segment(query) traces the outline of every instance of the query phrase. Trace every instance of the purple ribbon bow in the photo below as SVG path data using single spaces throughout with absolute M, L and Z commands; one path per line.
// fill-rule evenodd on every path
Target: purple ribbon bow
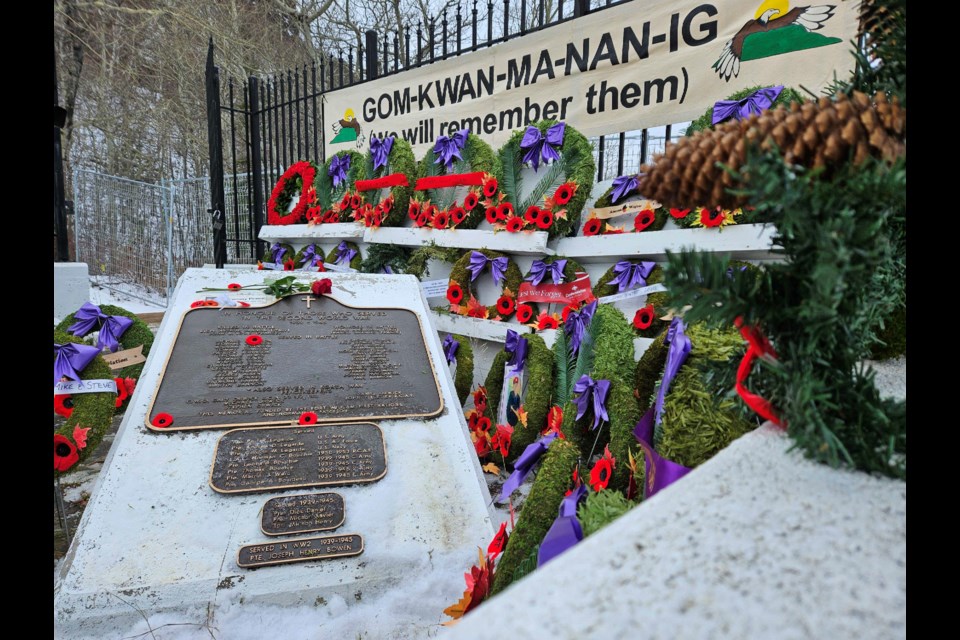
M 563 282 L 563 274 L 567 261 L 566 259 L 560 259 L 548 264 L 541 260 L 535 260 L 532 265 L 530 274 L 524 280 L 531 281 L 535 286 L 540 284 L 548 272 L 556 286 Z
M 636 263 L 628 261 L 619 261 L 614 266 L 614 273 L 616 277 L 611 281 L 611 284 L 618 284 L 618 292 L 646 285 L 646 278 L 649 276 L 656 264 L 655 262 L 643 261 Z
M 54 387 L 64 377 L 79 381 L 82 388 L 82 383 L 79 372 L 85 369 L 89 364 L 100 352 L 99 348 L 87 345 L 72 343 L 60 344 L 54 343 L 55 356 L 54 361 Z
M 613 183 L 612 203 L 614 204 L 624 196 L 638 188 L 638 178 L 635 176 L 620 176 L 615 179 Z
M 689 338 L 685 334 L 685 324 L 681 318 L 676 317 L 672 320 L 663 344 L 669 345 L 663 376 L 657 395 L 654 407 L 655 417 L 655 425 L 659 425 L 662 419 L 663 406 L 666 394 L 672 381 L 689 354 L 692 346 Z
M 433 151 L 436 156 L 435 164 L 443 163 L 448 171 L 451 170 L 454 158 L 463 160 L 460 152 L 468 139 L 469 129 L 461 129 L 450 136 L 441 135 L 437 139 Z
M 740 100 L 722 100 L 715 103 L 712 114 L 712 124 L 716 125 L 732 117 L 739 121 L 746 118 L 753 114 L 759 114 L 770 108 L 785 86 L 778 85 L 760 89 Z
M 345 263 L 348 265 L 357 254 L 357 250 L 349 247 L 346 241 L 341 241 L 336 250 L 337 254 L 335 264 L 341 264 Z
M 442 345 L 446 359 L 448 364 L 455 364 L 457 360 L 455 356 L 460 344 L 458 341 L 453 338 L 452 334 L 448 334 L 445 338 Z
M 68 332 L 79 337 L 84 336 L 94 330 L 99 329 L 97 344 L 98 349 L 108 349 L 111 353 L 116 351 L 119 347 L 118 339 L 133 323 L 133 319 L 123 316 L 109 316 L 103 313 L 100 307 L 87 302 L 74 315 L 76 322 L 68 328 Z
M 507 365 L 512 367 L 515 372 L 522 370 L 525 364 L 528 348 L 528 341 L 514 330 L 508 329 L 506 336 L 505 346 L 504 351 L 510 355 Z
M 395 137 L 391 135 L 381 138 L 374 136 L 370 138 L 370 149 L 373 161 L 373 170 L 376 171 L 382 167 L 386 167 Z
M 316 244 L 310 244 L 305 248 L 303 257 L 300 264 L 310 267 L 315 267 L 322 259 L 322 255 L 316 253 Z
M 389 265 L 384 265 L 382 268 L 383 273 L 392 275 L 395 273 Z
M 732 266 L 727 268 L 726 274 L 728 278 L 733 279 L 734 277 L 734 269 Z M 746 272 L 748 266 L 744 265 L 740 266 L 738 270 L 741 272 Z
M 534 465 L 545 452 L 556 437 L 556 433 L 552 432 L 527 446 L 514 463 L 514 470 L 504 483 L 496 502 L 503 502 L 517 489 L 532 470 Z
M 280 243 L 274 243 L 270 248 L 272 255 L 272 260 L 275 264 L 280 265 L 282 264 L 282 258 L 286 250 L 285 248 L 280 245 Z
M 336 154 L 331 160 L 331 164 L 328 170 L 328 174 L 332 179 L 334 187 L 338 187 L 340 183 L 347 179 L 347 172 L 349 171 L 351 163 L 351 157 L 348 153 L 342 156 Z
M 580 395 L 573 400 L 577 406 L 577 412 L 576 419 L 578 420 L 585 414 L 592 398 L 593 414 L 594 418 L 591 430 L 596 429 L 600 422 L 601 418 L 605 421 L 610 421 L 604 404 L 609 391 L 610 381 L 605 379 L 595 380 L 585 373 L 574 385 L 573 391 Z
M 548 128 L 545 135 L 535 126 L 528 126 L 521 140 L 520 147 L 524 152 L 523 163 L 531 164 L 536 172 L 541 161 L 545 164 L 559 159 L 558 147 L 563 143 L 565 128 L 565 122 L 560 122 Z
M 505 271 L 508 265 L 508 258 L 504 256 L 492 259 L 477 251 L 472 251 L 468 267 L 471 272 L 471 282 L 475 280 L 487 265 L 489 263 L 492 276 L 495 284 L 499 285 L 505 278 Z
M 590 323 L 598 305 L 598 301 L 594 300 L 579 311 L 571 311 L 568 315 L 567 319 L 564 323 L 564 331 L 570 339 L 571 354 L 577 355 L 582 342 L 586 328 Z
M 633 432 L 645 455 L 645 468 L 644 499 L 648 498 L 667 486 L 689 473 L 691 469 L 662 457 L 654 451 L 652 444 L 654 429 L 653 410 L 651 407 L 637 424 Z
M 562 500 L 559 509 L 559 514 L 541 542 L 538 553 L 538 568 L 576 544 L 583 539 L 583 531 L 576 514 L 578 505 L 586 496 L 587 490 L 585 485 L 581 484 Z

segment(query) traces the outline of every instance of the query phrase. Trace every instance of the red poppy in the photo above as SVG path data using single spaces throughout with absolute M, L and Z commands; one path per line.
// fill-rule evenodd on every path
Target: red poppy
M 488 547 L 488 554 L 491 554 L 491 558 L 495 557 L 504 550 L 509 537 L 506 531 L 507 522 L 503 522 Z
M 315 207 L 307 210 L 306 214 L 306 218 L 308 222 L 313 222 L 318 216 L 321 210 L 317 207 Z
M 487 207 L 485 214 L 487 222 L 491 224 L 494 224 L 500 220 L 497 207 Z
M 480 385 L 473 393 L 474 406 L 478 412 L 482 413 L 486 409 L 487 401 L 487 393 L 484 385 Z
M 672 208 L 668 211 L 672 217 L 676 219 L 681 219 L 687 216 L 691 209 L 687 208 L 688 209 L 682 209 Z
M 590 487 L 596 492 L 606 488 L 609 484 L 616 461 L 611 454 L 607 445 L 605 448 L 604 456 L 600 458 L 590 471 Z
M 62 395 L 54 395 L 54 410 L 56 414 L 68 419 L 72 415 L 74 404 L 71 395 L 67 394 Z
M 449 302 L 452 304 L 458 305 L 462 302 L 464 294 L 462 289 L 457 283 L 451 283 L 448 288 L 446 296 Z
M 242 289 L 242 285 L 241 285 L 237 283 L 231 283 L 227 285 L 227 289 L 233 291 L 239 290 Z
M 563 205 L 568 203 L 574 195 L 576 191 L 576 185 L 573 183 L 563 183 L 555 192 L 553 198 L 558 205 Z
M 483 183 L 483 194 L 488 198 L 492 198 L 497 192 L 498 187 L 498 183 L 495 177 L 491 177 Z
M 535 205 L 530 205 L 527 209 L 523 216 L 524 221 L 530 224 L 535 224 L 538 219 L 540 215 L 540 208 Z
M 375 211 L 372 216 L 372 227 L 377 228 L 381 226 L 383 221 L 383 213 L 379 211 Z
M 350 207 L 354 209 L 359 208 L 362 204 L 362 197 L 358 194 L 352 194 L 350 201 Z
M 316 265 L 314 266 L 317 268 L 317 272 L 325 272 L 327 271 L 322 261 L 318 261 Z
M 483 416 L 478 419 L 477 424 L 477 430 L 488 434 L 492 424 L 490 418 Z
M 125 400 L 129 397 L 126 387 L 124 384 L 124 380 L 120 378 L 114 378 L 115 383 L 117 387 L 118 395 L 115 404 L 115 408 L 120 408 Z
M 246 337 L 246 343 L 251 346 L 257 346 L 263 343 L 263 338 L 259 335 L 255 334 L 251 334 Z
M 347 191 L 340 202 L 341 208 L 346 208 L 350 206 L 351 202 L 351 195 L 349 191 Z
M 477 431 L 477 424 L 480 416 L 476 410 L 468 412 L 466 416 L 468 424 L 468 429 L 471 431 Z
M 339 221 L 339 216 L 336 211 L 330 210 L 325 213 L 324 216 L 323 222 L 328 223 L 335 223 Z
M 534 311 L 531 305 L 525 304 L 520 304 L 516 310 L 516 318 L 521 324 L 526 323 L 532 318 Z
M 243 301 L 237 301 L 237 304 L 242 307 L 250 307 L 250 303 Z
M 204 306 L 211 307 L 215 307 L 219 306 L 219 303 L 215 300 L 205 300 L 204 302 Z
M 199 300 L 192 303 L 191 302 L 190 308 L 196 308 L 203 307 L 207 306 L 205 300 Z
M 311 291 L 314 295 L 319 296 L 331 293 L 332 289 L 332 281 L 328 278 L 317 280 L 311 284 Z
M 513 432 L 514 428 L 508 425 L 502 424 L 498 424 L 496 427 L 496 432 L 491 440 L 491 445 L 493 450 L 497 450 L 504 456 L 508 455 Z
M 489 441 L 486 435 L 481 434 L 474 443 L 475 449 L 477 453 L 478 457 L 483 457 L 491 452 L 490 445 Z
M 603 224 L 601 220 L 597 218 L 592 218 L 587 220 L 584 226 L 583 231 L 583 236 L 594 236 L 600 233 L 601 229 L 602 231 Z
M 524 228 L 525 224 L 522 218 L 518 216 L 512 216 L 507 220 L 506 225 L 506 231 L 513 233 L 521 231 Z
M 371 227 L 372 223 L 372 215 L 369 213 L 365 213 L 363 216 L 363 221 L 364 227 L 368 227 L 367 228 Z
M 65 472 L 75 464 L 79 459 L 78 451 L 72 442 L 64 436 L 59 434 L 54 434 L 54 468 L 56 471 Z
M 712 228 L 722 225 L 725 219 L 725 214 L 718 206 L 717 212 L 715 217 L 711 217 L 711 212 L 706 208 L 700 209 L 700 221 L 704 227 Z
M 547 209 L 542 209 L 539 216 L 536 221 L 537 227 L 542 230 L 548 230 L 552 225 L 554 221 L 554 216 L 551 210 Z
M 636 311 L 632 323 L 635 328 L 639 330 L 643 330 L 650 327 L 654 319 L 654 307 L 651 303 Z
M 433 219 L 433 227 L 439 229 L 446 229 L 449 223 L 449 213 L 445 211 L 439 211 Z
M 510 217 L 514 215 L 514 209 L 512 204 L 508 202 L 504 202 L 497 206 L 497 212 L 498 218 L 502 220 Z
M 283 263 L 284 271 L 290 271 L 295 269 L 295 263 L 293 259 L 289 259 Z
M 506 317 L 512 314 L 515 309 L 515 301 L 511 296 L 504 295 L 497 299 L 496 305 L 498 313 L 502 316 Z
M 557 319 L 545 313 L 541 313 L 540 317 L 538 319 L 537 330 L 553 329 L 557 329 L 559 325 Z
M 416 220 L 421 212 L 421 207 L 419 202 L 411 200 L 409 204 L 408 211 L 408 217 L 412 220 Z
M 569 304 L 562 310 L 561 317 L 563 322 L 566 323 L 568 318 L 569 314 L 574 311 L 578 311 L 581 305 L 575 304 Z
M 152 419 L 151 423 L 156 427 L 160 428 L 164 428 L 169 426 L 173 424 L 174 420 L 173 416 L 167 413 L 159 413 Z
M 477 206 L 479 199 L 475 191 L 470 191 L 464 198 L 463 208 L 469 211 L 473 210 Z
M 450 209 L 449 213 L 451 222 L 453 226 L 459 225 L 465 219 L 467 215 L 467 211 L 463 207 L 455 206 Z
M 655 215 L 653 211 L 648 209 L 645 209 L 638 213 L 634 221 L 634 227 L 637 232 L 643 231 L 645 229 L 653 223 L 655 219 Z
M 308 426 L 313 425 L 317 423 L 318 418 L 316 413 L 311 411 L 303 412 L 299 417 L 298 424 L 301 425 Z
M 430 221 L 431 223 L 431 218 L 427 211 L 421 211 L 415 221 L 416 227 L 425 227 Z
M 258 261 L 257 266 L 257 270 L 263 270 L 263 265 L 261 261 Z
M 392 196 L 388 196 L 380 205 L 384 214 L 386 214 L 390 212 L 394 203 L 394 200 Z
M 572 474 L 572 487 L 565 492 L 565 496 L 569 496 L 575 488 L 579 487 L 581 483 L 579 476 L 579 463 L 578 466 L 574 467 Z

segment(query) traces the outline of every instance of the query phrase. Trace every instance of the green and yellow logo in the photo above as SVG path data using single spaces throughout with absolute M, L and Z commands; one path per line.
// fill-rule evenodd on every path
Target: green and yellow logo
M 758 8 L 753 19 L 744 24 L 734 37 L 725 44 L 720 56 L 712 67 L 726 81 L 739 75 L 741 62 L 776 56 L 790 52 L 827 46 L 841 42 L 840 38 L 824 36 L 817 33 L 834 14 L 836 5 L 800 6 L 790 9 L 790 0 L 765 0 Z
M 364 137 L 362 134 L 361 126 L 352 109 L 347 108 L 342 119 L 337 122 L 332 123 L 332 129 L 335 136 L 330 142 L 331 145 L 351 142 L 355 142 L 358 149 L 362 148 Z

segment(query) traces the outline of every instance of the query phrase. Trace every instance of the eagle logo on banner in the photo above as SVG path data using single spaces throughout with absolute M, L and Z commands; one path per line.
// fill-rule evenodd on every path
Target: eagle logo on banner
M 331 124 L 335 136 L 329 144 L 335 144 L 351 142 L 355 141 L 358 149 L 362 148 L 364 139 L 359 121 L 356 117 L 352 109 L 347 108 L 342 119 Z

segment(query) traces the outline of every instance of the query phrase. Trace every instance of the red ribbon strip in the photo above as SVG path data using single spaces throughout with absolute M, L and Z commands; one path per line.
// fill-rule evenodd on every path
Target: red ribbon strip
M 744 326 L 742 317 L 737 317 L 734 323 L 749 346 L 738 368 L 736 379 L 735 390 L 749 407 L 763 418 L 770 421 L 779 426 L 783 426 L 776 415 L 770 402 L 758 395 L 747 390 L 743 384 L 751 371 L 754 360 L 760 357 L 769 356 L 776 359 L 777 354 L 767 339 L 756 326 Z
M 416 183 L 414 189 L 418 191 L 441 188 L 460 186 L 479 186 L 483 184 L 484 172 L 471 172 L 473 173 L 455 174 L 419 178 Z
M 406 175 L 402 173 L 394 173 L 381 178 L 366 180 L 357 180 L 355 183 L 355 188 L 358 192 L 362 192 L 371 190 L 401 186 L 408 186 L 409 183 Z

